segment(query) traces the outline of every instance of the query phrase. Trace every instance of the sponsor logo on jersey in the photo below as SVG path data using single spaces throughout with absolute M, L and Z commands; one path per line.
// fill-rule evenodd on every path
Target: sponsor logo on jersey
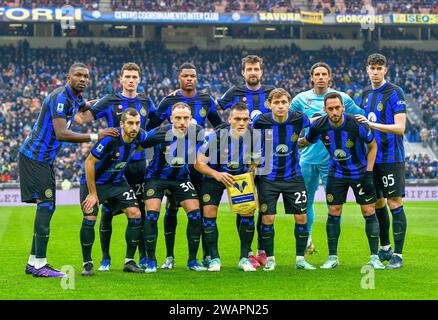
M 368 115 L 368 119 L 369 121 L 374 123 L 375 122 L 377 121 L 377 117 L 375 113 L 374 112 L 370 112 Z

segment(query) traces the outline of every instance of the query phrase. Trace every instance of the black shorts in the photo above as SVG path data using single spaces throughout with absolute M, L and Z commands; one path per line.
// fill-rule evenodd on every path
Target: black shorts
M 48 163 L 37 161 L 29 158 L 21 153 L 19 155 L 19 174 L 20 178 L 21 200 L 22 202 L 35 203 L 37 199 L 43 201 L 41 202 L 51 201 L 55 202 L 56 198 L 56 183 L 53 165 Z
M 269 215 L 276 214 L 276 207 L 280 194 L 282 194 L 286 214 L 302 214 L 306 212 L 307 200 L 307 193 L 303 177 L 302 176 L 298 176 L 289 181 L 272 181 L 262 178 L 258 179 L 257 188 L 259 198 L 260 206 L 259 210 L 261 215 Z
M 98 197 L 100 204 L 105 204 L 113 215 L 119 214 L 123 212 L 122 209 L 133 207 L 139 207 L 139 204 L 134 192 L 129 184 L 125 181 L 120 183 L 114 184 L 108 184 L 96 185 Z M 81 208 L 83 202 L 89 194 L 88 188 L 86 184 L 80 184 L 80 198 Z M 88 214 L 97 216 L 99 207 L 95 206 L 92 213 L 88 213 Z
M 363 181 L 357 179 L 347 178 L 336 178 L 330 175 L 327 177 L 326 194 L 326 200 L 328 205 L 340 205 L 345 203 L 347 198 L 347 193 L 350 186 L 352 188 L 356 199 L 356 203 L 363 205 L 372 204 L 376 202 L 376 197 L 375 190 L 374 186 L 364 186 Z
M 201 203 L 203 206 L 206 205 L 212 205 L 219 206 L 223 193 L 226 188 L 223 184 L 216 181 L 215 179 L 211 178 L 204 178 L 201 189 L 200 196 Z
M 147 180 L 145 183 L 145 189 L 146 191 L 143 196 L 143 200 L 154 199 L 162 199 L 165 194 L 173 197 L 178 205 L 185 200 L 194 199 L 198 199 L 198 195 L 193 185 L 190 180 L 184 181 L 168 180 L 164 180 L 154 179 L 152 180 Z
M 203 176 L 192 166 L 190 166 L 190 181 L 194 187 L 198 195 L 200 195 L 202 191 Z M 180 206 L 178 202 L 176 200 L 171 193 L 167 192 L 164 193 L 167 197 L 166 208 L 172 208 L 176 209 Z
M 146 170 L 146 160 L 139 160 L 137 161 L 130 161 L 127 166 L 125 170 L 125 176 L 129 185 L 132 187 L 135 193 L 138 200 L 142 202 L 143 201 L 142 197 L 145 191 L 145 181 L 144 177 Z
M 374 182 L 376 190 L 376 194 L 378 199 L 382 198 L 405 197 L 405 163 L 389 163 L 387 164 L 375 164 L 373 172 L 374 174 Z

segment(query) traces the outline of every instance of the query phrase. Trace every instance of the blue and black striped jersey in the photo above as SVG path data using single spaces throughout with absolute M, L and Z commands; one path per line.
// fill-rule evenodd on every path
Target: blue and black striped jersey
M 166 118 L 170 123 L 170 117 L 172 112 L 172 108 L 175 103 L 182 102 L 187 104 L 190 106 L 193 118 L 199 126 L 205 128 L 207 118 L 213 127 L 215 127 L 223 123 L 218 113 L 214 99 L 207 94 L 198 91 L 194 97 L 190 98 L 183 96 L 179 90 L 173 95 L 167 96 L 159 103 L 154 121 L 151 123 L 150 128 L 154 128 L 159 126 Z
M 129 107 L 133 107 L 139 112 L 141 120 L 140 126 L 144 131 L 147 128 L 148 120 L 152 118 L 156 111 L 153 101 L 148 97 L 140 95 L 134 98 L 128 98 L 122 95 L 122 92 L 117 94 L 110 94 L 106 95 L 95 103 L 90 110 L 95 119 L 105 118 L 108 127 L 116 127 L 120 126 L 121 115 L 123 111 Z M 133 160 L 142 160 L 146 159 L 146 149 L 135 153 Z
M 406 102 L 403 90 L 399 87 L 387 81 L 382 87 L 374 90 L 370 87 L 366 87 L 363 92 L 361 99 L 361 107 L 365 110 L 365 114 L 369 121 L 384 124 L 394 124 L 394 116 L 399 113 L 406 113 Z M 405 155 L 403 139 L 404 135 L 398 135 L 390 133 L 386 133 L 376 130 L 374 130 L 375 139 L 378 146 L 376 161 L 377 164 L 384 163 L 399 163 L 405 161 Z
M 363 124 L 356 120 L 353 115 L 344 113 L 344 121 L 340 127 L 334 127 L 330 122 L 328 116 L 317 119 L 310 127 L 309 131 L 306 135 L 306 140 L 314 144 L 318 139 L 322 141 L 330 155 L 329 168 L 329 176 L 333 176 L 337 178 L 351 178 L 356 179 L 361 178 L 366 171 L 367 161 L 367 155 L 366 144 L 371 143 L 374 137 L 373 133 L 367 124 Z
M 94 147 L 91 152 L 92 155 L 99 160 L 95 165 L 95 183 L 99 185 L 104 184 L 118 183 L 126 180 L 124 173 L 127 165 L 133 158 L 136 151 L 139 146 L 146 147 L 148 142 L 148 134 L 142 128 L 136 138 L 130 143 L 125 142 L 122 137 L 122 130 L 120 127 L 119 129 L 120 136 L 116 137 L 107 136 L 97 143 Z M 85 166 L 83 169 L 83 174 L 81 180 L 81 184 L 86 184 Z
M 301 130 L 309 126 L 310 122 L 307 116 L 300 112 L 293 112 L 289 111 L 287 120 L 280 123 L 274 120 L 272 112 L 257 116 L 253 121 L 253 125 L 254 129 L 261 129 L 262 139 L 262 159 L 264 159 L 264 169 L 257 172 L 263 178 L 272 181 L 290 180 L 297 176 L 302 176 L 299 161 L 299 155 L 297 141 L 300 134 Z
M 189 164 L 193 165 L 195 161 L 197 151 L 204 140 L 204 129 L 200 126 L 192 124 L 188 126 L 187 133 L 183 136 L 179 136 L 174 133 L 172 129 L 172 124 L 168 124 L 154 129 L 148 132 L 150 139 L 149 143 L 155 145 L 152 159 L 146 167 L 145 179 L 189 180 Z
M 85 102 L 81 96 L 75 97 L 67 84 L 66 86 L 57 88 L 44 99 L 41 110 L 36 122 L 33 127 L 32 131 L 21 147 L 20 152 L 27 157 L 37 161 L 53 164 L 53 163 L 62 143 L 57 138 L 54 130 L 53 119 L 58 118 L 64 118 L 67 122 L 67 128 L 70 126 L 74 116 L 79 109 L 85 106 Z
M 229 108 L 234 104 L 238 102 L 242 102 L 246 103 L 250 111 L 250 118 L 254 119 L 258 114 L 270 112 L 270 110 L 268 107 L 268 97 L 270 93 L 275 87 L 266 85 L 262 85 L 258 90 L 251 90 L 245 85 L 238 86 L 234 86 L 225 92 L 222 97 L 218 99 L 218 103 L 221 108 L 225 110 Z
M 220 127 L 207 136 L 202 146 L 200 147 L 199 152 L 208 158 L 208 165 L 215 170 L 221 172 L 227 172 L 233 175 L 242 174 L 248 172 L 251 163 L 257 163 L 260 161 L 261 153 L 261 136 L 258 130 L 248 129 L 244 135 L 240 136 L 234 136 L 231 131 L 231 127 L 229 124 Z

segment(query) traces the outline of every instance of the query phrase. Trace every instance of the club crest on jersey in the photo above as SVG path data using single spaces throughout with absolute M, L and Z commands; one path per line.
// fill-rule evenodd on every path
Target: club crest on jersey
M 377 121 L 377 117 L 375 113 L 374 112 L 370 112 L 368 115 L 368 120 L 371 122 L 375 122 Z
M 211 198 L 212 197 L 208 194 L 204 194 L 203 197 L 203 202 L 209 202 Z
M 205 117 L 207 113 L 206 109 L 205 108 L 201 108 L 199 112 L 199 113 L 201 117 Z
M 266 100 L 265 99 L 264 106 L 269 109 L 269 102 L 270 101 Z
M 354 144 L 349 138 L 345 144 L 346 147 L 349 148 L 353 147 L 354 145 Z
M 327 194 L 326 198 L 327 196 L 327 201 L 330 202 L 331 202 L 335 199 L 334 198 L 332 194 Z
M 291 141 L 294 142 L 296 142 L 298 138 L 298 134 L 296 133 L 294 133 L 291 137 Z
M 58 103 L 57 108 L 58 109 L 56 109 L 58 113 L 63 112 L 64 110 L 64 103 Z
M 379 111 L 382 111 L 383 109 L 383 104 L 380 102 L 377 107 L 378 112 Z
M 244 180 L 240 186 L 238 182 L 235 182 L 233 186 L 233 187 L 240 191 L 242 193 L 244 192 L 246 185 L 247 187 L 247 182 L 245 181 Z
M 140 114 L 144 117 L 146 117 L 147 113 L 146 109 L 143 107 L 142 107 L 140 111 Z

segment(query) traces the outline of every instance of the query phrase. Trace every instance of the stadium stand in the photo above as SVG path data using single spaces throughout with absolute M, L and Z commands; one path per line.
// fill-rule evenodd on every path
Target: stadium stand
M 65 70 L 61 67 L 76 61 L 83 61 L 88 65 L 91 76 L 91 84 L 85 95 L 87 99 L 94 99 L 119 90 L 118 73 L 121 61 L 136 61 L 144 69 L 141 88 L 157 103 L 166 95 L 177 87 L 175 74 L 178 66 L 185 61 L 195 62 L 199 68 L 199 88 L 218 98 L 233 84 L 241 83 L 240 68 L 240 60 L 248 51 L 236 48 L 228 48 L 223 51 L 204 51 L 194 48 L 181 52 L 166 50 L 161 42 L 130 43 L 128 46 L 110 47 L 102 43 L 78 43 L 76 47 L 71 43 L 67 43 L 67 49 L 32 49 L 26 41 L 21 41 L 15 46 L 0 46 L 0 97 L 0 161 L 2 180 L 17 181 L 17 161 L 18 149 L 30 131 L 38 113 L 41 102 L 48 93 L 63 83 Z M 261 55 L 265 60 L 264 83 L 287 89 L 293 96 L 309 87 L 308 70 L 313 63 L 320 60 L 328 62 L 333 68 L 333 87 L 348 93 L 357 101 L 360 96 L 360 89 L 367 84 L 367 77 L 363 66 L 366 59 L 366 52 L 327 48 L 318 52 L 302 51 L 294 45 L 290 47 L 251 50 L 251 53 Z M 383 49 L 383 53 L 390 58 L 389 80 L 399 84 L 424 113 L 423 120 L 428 127 L 423 129 L 419 123 L 411 123 L 406 132 L 407 141 L 420 144 L 424 141 L 433 145 L 436 151 L 437 139 L 437 122 L 438 118 L 437 101 L 438 76 L 433 73 L 434 64 L 438 59 L 438 53 L 417 51 L 410 49 Z M 88 151 L 89 145 L 65 145 L 55 165 L 57 177 L 62 180 L 66 179 L 72 182 L 79 181 L 81 161 Z M 427 166 L 423 170 L 412 169 L 414 177 L 419 172 L 428 172 L 429 163 L 424 161 L 411 163 L 412 168 Z M 91 132 L 91 127 L 80 127 L 81 132 Z M 414 143 L 408 150 L 418 153 Z M 434 158 L 433 153 L 428 152 L 429 159 Z M 421 152 L 427 152 L 422 149 L 417 149 Z
M 287 1 L 277 0 L 262 0 L 258 1 L 252 0 L 180 0 L 173 1 L 169 0 L 124 0 L 120 1 L 110 0 L 44 0 L 40 1 L 20 0 L 10 1 L 4 0 L 0 2 L 0 6 L 18 6 L 30 8 L 41 7 L 60 7 L 66 4 L 79 7 L 80 6 L 87 10 L 94 10 L 98 9 L 104 11 L 111 10 L 115 11 L 119 10 L 126 11 L 168 11 L 172 7 L 172 11 L 185 12 L 216 12 L 220 13 L 227 12 L 252 13 L 263 11 L 266 12 L 299 12 L 303 10 L 322 12 L 325 14 L 352 14 L 363 13 L 363 6 L 371 5 L 375 8 L 375 13 L 385 14 L 390 13 L 420 13 L 425 14 L 438 13 L 438 5 L 436 1 L 426 0 L 407 1 L 383 0 L 374 1 L 368 0 L 307 0 L 291 0 Z

